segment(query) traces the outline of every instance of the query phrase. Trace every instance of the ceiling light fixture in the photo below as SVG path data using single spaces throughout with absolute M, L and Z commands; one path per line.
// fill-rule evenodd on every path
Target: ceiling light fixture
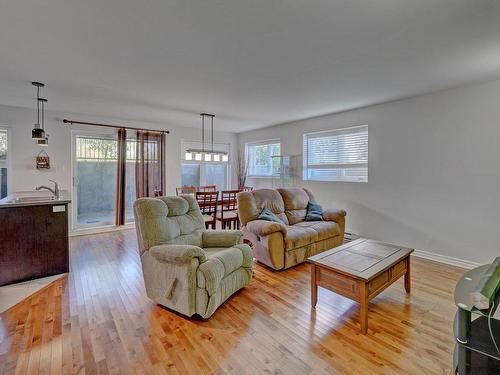
M 37 140 L 41 140 L 45 139 L 45 132 L 43 128 L 41 127 L 40 122 L 40 114 L 41 116 L 40 109 L 40 88 L 46 86 L 42 83 L 38 82 L 32 82 L 32 85 L 36 87 L 37 89 L 37 120 L 32 131 L 32 139 Z
M 201 130 L 202 136 L 201 141 L 202 149 L 187 149 L 185 153 L 185 161 L 193 161 L 191 160 L 199 161 L 203 161 L 207 162 L 214 161 L 216 162 L 220 161 L 224 162 L 228 162 L 228 153 L 221 151 L 214 151 L 214 119 L 215 115 L 207 113 L 201 113 Z M 211 146 L 208 150 L 205 146 L 205 122 L 208 118 L 210 120 L 211 136 Z

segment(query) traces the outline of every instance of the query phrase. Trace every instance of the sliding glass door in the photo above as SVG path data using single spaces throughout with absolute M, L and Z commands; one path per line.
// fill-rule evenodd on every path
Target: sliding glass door
M 115 135 L 75 135 L 74 140 L 74 200 L 73 204 L 74 214 L 74 226 L 78 229 L 115 225 L 117 188 L 117 140 Z
M 133 131 L 128 132 L 120 128 L 116 134 L 93 134 L 89 133 L 73 134 L 73 228 L 78 229 L 85 229 L 134 223 L 133 204 L 137 197 L 149 197 L 163 194 L 164 184 L 164 136 L 161 132 Z

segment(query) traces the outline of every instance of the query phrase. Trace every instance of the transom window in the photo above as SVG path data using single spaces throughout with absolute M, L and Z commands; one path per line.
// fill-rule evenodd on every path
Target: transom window
M 273 157 L 281 154 L 280 140 L 269 140 L 265 141 L 246 144 L 246 155 L 248 162 L 248 173 L 249 177 L 270 177 L 279 172 L 280 162 L 279 158 Z
M 230 185 L 230 163 L 223 161 L 222 158 L 214 158 L 210 161 L 190 159 L 191 160 L 186 159 L 186 150 L 191 149 L 201 149 L 202 147 L 201 142 L 182 140 L 181 150 L 182 154 L 181 177 L 181 186 L 193 186 L 216 185 L 218 191 L 229 189 Z M 214 144 L 214 150 L 229 155 L 230 149 L 229 144 L 221 144 Z
M 304 134 L 303 139 L 303 161 L 304 163 L 303 174 L 303 180 L 334 181 L 361 182 L 368 182 L 368 125 L 311 133 Z

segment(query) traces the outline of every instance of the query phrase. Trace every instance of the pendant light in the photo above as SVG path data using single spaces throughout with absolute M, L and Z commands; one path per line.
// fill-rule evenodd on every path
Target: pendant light
M 207 113 L 201 113 L 201 132 L 202 134 L 201 139 L 202 149 L 187 149 L 185 153 L 185 160 L 188 161 L 221 162 L 228 162 L 228 152 L 214 151 L 214 119 L 215 115 Z M 211 147 L 206 148 L 205 143 L 205 121 L 210 120 L 211 134 Z
M 48 146 L 48 139 L 49 135 L 45 133 L 45 120 L 44 122 L 45 116 L 45 104 L 48 100 L 44 98 L 39 98 L 38 100 L 41 104 L 41 128 L 45 135 L 43 139 L 38 139 L 36 143 L 40 146 Z
M 40 88 L 46 86 L 42 83 L 38 82 L 32 82 L 32 85 L 36 87 L 37 91 L 37 120 L 32 131 L 32 139 L 37 140 L 44 140 L 45 138 L 45 132 L 43 128 L 41 127 L 40 122 Z

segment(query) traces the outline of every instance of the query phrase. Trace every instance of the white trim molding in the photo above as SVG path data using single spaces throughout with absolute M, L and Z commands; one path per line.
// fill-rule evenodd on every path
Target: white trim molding
M 111 232 L 115 232 L 123 230 L 131 229 L 135 229 L 135 223 L 126 223 L 125 225 L 119 226 L 114 225 L 99 227 L 87 228 L 77 229 L 73 229 L 69 234 L 70 237 L 99 234 Z
M 482 265 L 483 264 L 470 261 L 448 256 L 443 255 L 431 252 L 420 250 L 415 249 L 412 255 L 417 257 L 426 259 L 441 263 L 447 264 L 466 269 L 471 269 Z

